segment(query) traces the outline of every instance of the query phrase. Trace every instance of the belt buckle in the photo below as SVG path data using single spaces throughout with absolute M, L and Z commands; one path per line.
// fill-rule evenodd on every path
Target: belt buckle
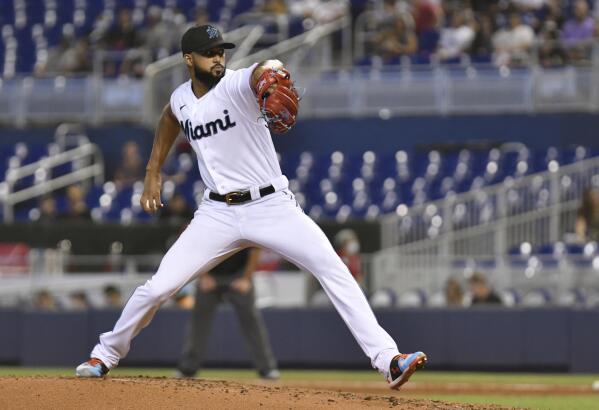
M 225 194 L 225 202 L 228 204 L 226 205 L 231 205 L 235 204 L 233 202 L 235 199 L 236 198 L 243 196 L 243 193 L 239 191 L 235 191 Z

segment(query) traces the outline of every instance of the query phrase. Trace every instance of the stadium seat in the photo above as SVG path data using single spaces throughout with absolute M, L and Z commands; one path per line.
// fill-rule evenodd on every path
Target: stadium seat
M 525 294 L 522 298 L 522 305 L 528 307 L 540 307 L 545 306 L 553 302 L 553 298 L 551 293 L 548 289 L 542 288 L 538 288 L 530 291 Z
M 371 296 L 369 300 L 370 303 L 373 308 L 388 308 L 395 307 L 397 303 L 397 295 L 393 290 L 389 289 L 381 289 L 374 292 Z

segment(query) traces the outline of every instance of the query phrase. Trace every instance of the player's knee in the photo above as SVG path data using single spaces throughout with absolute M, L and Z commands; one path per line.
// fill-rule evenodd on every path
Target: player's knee
M 159 289 L 158 287 L 146 284 L 146 293 L 147 297 L 152 305 L 162 304 L 167 301 L 171 293 L 169 289 Z

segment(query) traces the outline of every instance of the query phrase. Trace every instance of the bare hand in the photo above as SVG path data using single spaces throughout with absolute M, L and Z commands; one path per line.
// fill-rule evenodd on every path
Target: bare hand
M 200 277 L 199 282 L 199 286 L 201 291 L 205 293 L 211 292 L 215 290 L 217 286 L 216 280 L 209 274 L 205 274 Z
M 144 211 L 151 214 L 155 213 L 160 208 L 164 206 L 161 200 L 161 177 L 159 173 L 157 174 L 149 172 L 145 175 L 144 186 L 144 190 L 140 200 L 140 204 Z
M 230 288 L 234 291 L 241 294 L 245 294 L 249 292 L 252 286 L 252 284 L 250 280 L 243 277 L 235 279 L 231 283 Z

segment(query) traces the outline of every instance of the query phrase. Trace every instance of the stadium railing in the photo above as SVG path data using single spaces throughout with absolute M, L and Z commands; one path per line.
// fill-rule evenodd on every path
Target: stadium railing
M 578 111 L 595 112 L 599 110 L 599 77 L 597 43 L 593 47 L 591 65 L 544 68 L 534 64 L 524 67 L 463 64 L 404 64 L 392 66 L 352 65 L 352 34 L 349 16 L 324 24 L 258 52 L 249 54 L 265 29 L 247 25 L 231 32 L 226 37 L 240 45 L 238 52 L 232 55 L 229 67 L 236 68 L 269 58 L 280 58 L 292 69 L 299 85 L 307 91 L 303 97 L 301 118 L 318 117 L 382 117 L 416 114 L 441 115 L 461 114 L 557 112 Z M 17 77 L 0 80 L 0 123 L 22 127 L 36 123 L 48 123 L 74 120 L 94 124 L 124 121 L 152 125 L 173 89 L 187 78 L 178 54 L 149 65 L 147 79 L 127 77 L 107 78 L 97 75 L 47 78 Z M 332 45 L 339 34 L 343 44 L 340 57 L 335 55 Z
M 13 222 L 15 205 L 76 183 L 92 179 L 97 184 L 104 182 L 104 164 L 102 152 L 99 147 L 94 144 L 87 142 L 78 146 L 25 165 L 7 171 L 6 180 L 0 183 L 0 204 L 2 204 L 4 222 L 9 223 Z M 35 184 L 19 189 L 17 184 L 21 179 L 34 176 Z M 64 166 L 67 166 L 65 171 Z
M 562 167 L 550 167 L 549 171 L 515 179 L 509 179 L 503 183 L 456 195 L 451 195 L 444 199 L 409 208 L 402 208 L 400 214 L 388 215 L 383 219 L 382 236 L 383 249 L 373 256 L 372 267 L 371 290 L 390 289 L 398 293 L 419 289 L 431 294 L 442 292 L 447 279 L 451 277 L 464 278 L 475 271 L 484 272 L 497 289 L 516 289 L 524 293 L 536 291 L 557 303 L 573 292 L 591 292 L 594 301 L 599 294 L 599 260 L 596 243 L 592 242 L 582 244 L 572 235 L 583 190 L 596 184 L 599 173 L 599 158 L 592 158 Z M 466 208 L 465 219 L 456 222 L 457 208 Z M 488 208 L 488 217 L 481 218 L 484 208 Z
M 475 241 L 472 246 L 462 245 L 464 254 L 490 254 L 503 255 L 511 247 L 525 241 L 538 245 L 547 241 L 556 242 L 574 227 L 575 212 L 580 203 L 584 189 L 596 185 L 599 172 L 599 158 L 591 158 L 560 167 L 555 161 L 549 164 L 547 171 L 517 178 L 509 177 L 500 183 L 458 194 L 448 194 L 445 198 L 410 207 L 398 207 L 397 212 L 382 217 L 382 248 L 387 249 L 397 246 L 418 246 L 409 244 L 430 240 L 438 241 L 441 237 L 448 241 L 469 229 L 476 229 L 496 235 L 505 232 L 505 237 L 493 241 L 491 247 L 486 247 L 485 242 Z M 531 222 L 539 220 L 542 215 L 542 227 Z M 498 224 L 504 229 L 491 228 L 491 224 Z M 484 247 L 484 251 L 477 251 L 473 246 Z M 506 229 L 511 225 L 515 225 L 512 230 Z M 465 216 L 458 220 L 458 215 Z

